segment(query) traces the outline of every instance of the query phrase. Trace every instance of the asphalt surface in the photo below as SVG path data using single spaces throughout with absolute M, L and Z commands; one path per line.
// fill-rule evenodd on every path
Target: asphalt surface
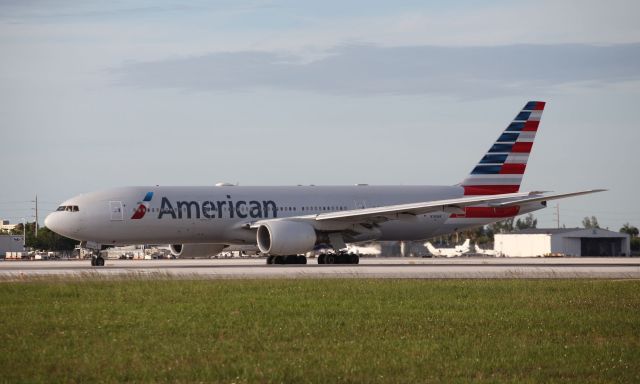
M 123 277 L 225 279 L 258 278 L 432 278 L 440 279 L 461 278 L 591 278 L 624 279 L 640 279 L 640 258 L 481 258 L 463 257 L 459 258 L 361 258 L 360 265 L 318 265 L 315 259 L 308 259 L 308 265 L 266 265 L 265 258 L 193 260 L 107 260 L 105 267 L 92 267 L 88 260 L 42 261 L 0 261 L 0 280 L 16 280 L 42 277 L 119 278 Z

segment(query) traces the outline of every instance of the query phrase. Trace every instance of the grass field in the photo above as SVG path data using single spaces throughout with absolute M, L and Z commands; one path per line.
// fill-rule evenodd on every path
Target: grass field
M 550 382 L 640 382 L 640 281 L 593 280 L 358 280 L 304 280 L 195 281 L 141 279 L 124 281 L 38 281 L 0 284 L 0 381 L 7 382 L 169 381 L 174 382 Z

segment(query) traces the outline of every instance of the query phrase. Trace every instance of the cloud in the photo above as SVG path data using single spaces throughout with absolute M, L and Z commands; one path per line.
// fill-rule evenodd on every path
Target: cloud
M 129 63 L 113 70 L 117 84 L 145 88 L 172 88 L 189 90 L 218 92 L 264 90 L 287 90 L 350 95 L 385 94 L 439 94 L 464 97 L 478 95 L 496 96 L 521 92 L 526 88 L 530 91 L 547 89 L 564 85 L 586 84 L 596 86 L 640 80 L 640 44 L 626 44 L 610 46 L 564 44 L 560 45 L 516 45 L 489 47 L 440 47 L 434 46 L 388 47 L 355 45 L 336 48 L 322 58 L 308 62 L 289 54 L 251 51 L 219 53 L 161 61 Z

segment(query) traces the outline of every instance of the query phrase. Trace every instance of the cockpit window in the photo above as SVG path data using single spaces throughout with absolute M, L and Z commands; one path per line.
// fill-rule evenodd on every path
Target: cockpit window
M 56 211 L 60 211 L 75 212 L 79 212 L 79 207 L 76 205 L 71 205 L 67 206 L 59 206 Z

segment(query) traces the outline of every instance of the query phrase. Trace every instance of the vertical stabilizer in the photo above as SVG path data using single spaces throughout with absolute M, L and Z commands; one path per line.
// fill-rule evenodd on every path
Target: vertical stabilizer
M 519 190 L 539 124 L 546 103 L 539 101 L 530 101 L 522 109 L 468 176 L 462 183 L 465 195 L 488 195 L 519 192 Z

